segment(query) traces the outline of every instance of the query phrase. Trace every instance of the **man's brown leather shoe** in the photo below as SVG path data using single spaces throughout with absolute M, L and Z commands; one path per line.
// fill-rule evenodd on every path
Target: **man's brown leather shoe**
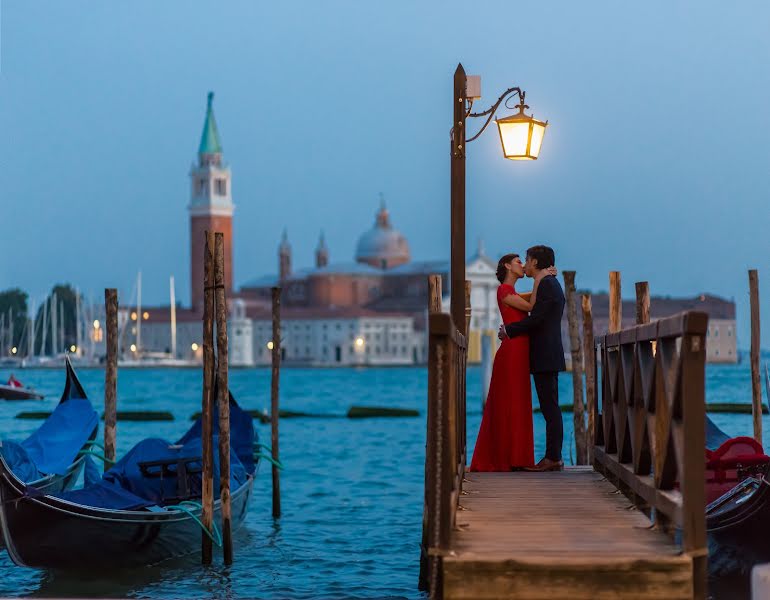
M 544 457 L 533 467 L 529 467 L 524 470 L 534 472 L 559 471 L 563 470 L 564 465 L 562 461 L 554 461 L 550 459 Z

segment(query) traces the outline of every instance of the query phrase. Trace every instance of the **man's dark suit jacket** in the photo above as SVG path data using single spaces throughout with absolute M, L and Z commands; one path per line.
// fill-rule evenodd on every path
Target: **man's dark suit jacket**
M 541 280 L 538 289 L 535 304 L 530 315 L 518 322 L 507 324 L 505 328 L 508 336 L 513 337 L 524 334 L 531 334 L 529 339 L 530 357 L 530 372 L 535 373 L 566 371 L 561 332 L 561 323 L 565 302 L 565 298 L 561 287 L 556 277 L 548 275 Z

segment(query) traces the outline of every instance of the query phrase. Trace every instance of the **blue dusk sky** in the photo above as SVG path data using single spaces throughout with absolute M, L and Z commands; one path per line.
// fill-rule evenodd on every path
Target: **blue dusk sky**
M 551 121 L 538 162 L 504 161 L 494 128 L 470 145 L 467 166 L 467 253 L 472 254 L 480 237 L 492 257 L 540 242 L 554 246 L 559 268 L 576 270 L 578 287 L 606 291 L 609 270 L 621 270 L 625 297 L 633 297 L 633 281 L 648 280 L 653 293 L 678 296 L 711 293 L 737 300 L 740 348 L 749 347 L 747 268 L 760 268 L 764 347 L 770 347 L 770 211 L 767 204 L 770 174 L 770 5 L 766 2 L 504 2 L 226 1 L 51 1 L 1 0 L 0 11 L 0 187 L 2 191 L 0 287 L 20 286 L 37 301 L 55 282 L 71 282 L 98 301 L 105 286 L 117 286 L 126 300 L 141 269 L 145 303 L 167 303 L 168 275 L 176 276 L 178 298 L 189 303 L 189 170 L 199 143 L 208 90 L 216 91 L 214 106 L 226 160 L 233 170 L 235 283 L 276 270 L 278 238 L 287 226 L 296 268 L 311 266 L 320 229 L 324 229 L 333 261 L 351 262 L 359 234 L 372 226 L 380 192 L 384 193 L 394 225 L 409 239 L 413 259 L 447 258 L 449 251 L 449 142 L 453 71 L 460 60 L 469 74 L 481 74 L 484 109 L 510 84 L 523 87 L 535 116 Z

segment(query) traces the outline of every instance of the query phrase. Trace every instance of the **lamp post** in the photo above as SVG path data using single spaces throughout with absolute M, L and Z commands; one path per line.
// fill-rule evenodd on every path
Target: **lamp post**
M 451 132 L 451 239 L 450 278 L 451 284 L 450 311 L 455 327 L 466 336 L 465 287 L 465 167 L 466 145 L 479 137 L 490 123 L 501 103 L 518 96 L 517 113 L 508 117 L 496 119 L 504 157 L 513 160 L 534 160 L 538 158 L 542 142 L 548 123 L 537 120 L 525 113 L 525 92 L 516 86 L 506 90 L 488 110 L 477 113 L 471 112 L 474 99 L 480 98 L 480 81 L 478 77 L 466 75 L 463 66 L 459 63 L 454 76 L 453 113 L 453 124 Z M 478 133 L 466 140 L 466 119 L 486 117 L 486 120 Z

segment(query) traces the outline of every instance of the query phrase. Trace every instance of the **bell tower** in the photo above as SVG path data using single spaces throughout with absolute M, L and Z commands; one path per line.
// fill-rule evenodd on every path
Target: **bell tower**
M 192 165 L 190 173 L 191 187 L 189 210 L 190 215 L 191 281 L 192 308 L 201 312 L 203 305 L 203 251 L 206 231 L 215 231 L 224 233 L 225 285 L 227 297 L 230 297 L 232 290 L 232 217 L 234 209 L 231 193 L 231 172 L 229 167 L 223 163 L 223 154 L 213 110 L 213 92 L 208 92 L 207 109 L 198 154 L 198 161 Z

